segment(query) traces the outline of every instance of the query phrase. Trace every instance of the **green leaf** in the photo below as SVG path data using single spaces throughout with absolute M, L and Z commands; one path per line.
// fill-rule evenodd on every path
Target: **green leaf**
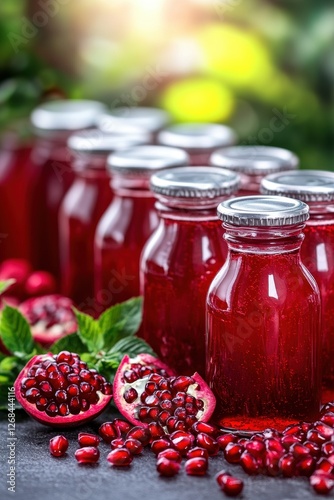
M 51 346 L 50 351 L 55 354 L 58 354 L 59 352 L 64 350 L 77 353 L 77 354 L 81 354 L 87 351 L 87 345 L 83 343 L 77 332 L 65 336 L 57 341 Z
M 142 319 L 142 297 L 137 297 L 116 305 L 110 308 L 103 313 L 98 320 L 99 325 L 104 337 L 104 342 L 103 349 L 108 350 L 111 348 L 121 339 L 129 336 L 133 336 L 138 330 Z
M 109 359 L 115 359 L 117 356 L 120 362 L 122 358 L 126 354 L 132 358 L 141 353 L 146 353 L 156 355 L 150 346 L 143 340 L 135 336 L 131 337 L 124 338 L 118 341 L 108 353 L 107 351 L 105 358 L 108 362 Z
M 16 282 L 16 280 L 14 279 L 8 279 L 10 280 L 0 281 L 0 295 L 2 294 Z
M 33 340 L 28 322 L 20 312 L 16 309 L 7 305 L 6 305 L 2 312 L 0 327 L 0 335 L 4 344 L 11 353 L 18 357 L 23 357 L 26 355 L 31 354 L 36 346 Z
M 104 340 L 103 335 L 100 329 L 98 321 L 95 320 L 90 316 L 79 311 L 75 309 L 74 310 L 78 324 L 78 334 L 83 343 L 87 346 L 89 352 L 94 353 L 98 352 L 102 349 L 104 344 Z

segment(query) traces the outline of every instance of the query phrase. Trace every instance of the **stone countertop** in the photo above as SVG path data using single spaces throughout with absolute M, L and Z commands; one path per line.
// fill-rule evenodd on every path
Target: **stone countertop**
M 204 477 L 188 477 L 183 470 L 173 478 L 160 478 L 155 468 L 155 456 L 147 449 L 141 456 L 135 457 L 130 467 L 124 468 L 114 468 L 104 459 L 111 448 L 105 442 L 100 444 L 101 457 L 99 463 L 94 465 L 79 465 L 74 458 L 74 452 L 78 448 L 77 437 L 79 431 L 96 432 L 100 424 L 115 417 L 116 413 L 112 410 L 108 410 L 94 422 L 76 429 L 61 431 L 45 427 L 26 416 L 20 409 L 16 413 L 15 442 L 15 494 L 8 491 L 6 483 L 10 466 L 7 462 L 9 453 L 7 446 L 8 430 L 7 416 L 5 412 L 0 412 L 1 453 L 0 457 L 1 469 L 0 496 L 1 500 L 13 499 L 18 500 L 108 500 L 195 500 L 220 500 L 227 498 L 218 486 L 214 478 L 215 474 L 222 469 L 227 469 L 233 474 L 244 480 L 244 491 L 240 497 L 244 500 L 305 500 L 321 498 L 314 494 L 305 478 L 292 479 L 272 478 L 262 476 L 252 477 L 247 476 L 240 467 L 227 464 L 221 454 L 210 459 L 208 475 Z M 67 454 L 61 458 L 55 458 L 50 455 L 48 447 L 50 437 L 63 433 L 69 440 L 70 444 Z

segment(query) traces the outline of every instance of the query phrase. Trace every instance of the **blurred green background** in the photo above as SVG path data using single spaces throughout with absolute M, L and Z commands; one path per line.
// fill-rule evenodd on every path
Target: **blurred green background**
M 170 111 L 175 121 L 211 121 L 227 123 L 235 127 L 243 144 L 267 144 L 287 147 L 300 155 L 303 168 L 333 169 L 334 147 L 334 3 L 330 0 L 187 0 L 0 0 L 0 127 L 4 128 L 26 117 L 36 104 L 49 97 L 91 98 L 103 100 L 110 106 L 159 105 Z

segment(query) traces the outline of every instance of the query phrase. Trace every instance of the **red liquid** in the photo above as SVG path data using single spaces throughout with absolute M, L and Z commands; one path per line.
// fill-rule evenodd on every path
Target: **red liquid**
M 322 397 L 324 402 L 334 400 L 334 219 L 333 214 L 329 213 L 326 216 L 323 208 L 323 215 L 319 214 L 316 215 L 312 213 L 312 204 L 310 204 L 311 208 L 311 219 L 306 222 L 305 232 L 305 238 L 301 248 L 301 255 L 303 263 L 309 270 L 316 280 L 319 287 L 322 301 L 322 322 L 323 344 L 322 355 L 323 383 L 324 389 Z
M 170 218 L 165 212 L 157 230 L 148 242 L 143 252 L 141 268 L 141 292 L 144 297 L 143 326 L 143 336 L 162 360 L 175 369 L 177 373 L 192 374 L 197 371 L 204 376 L 205 370 L 205 307 L 207 291 L 212 280 L 226 259 L 227 247 L 222 235 L 220 222 L 215 219 L 215 214 L 211 211 L 209 216 L 202 215 L 202 219 L 190 212 L 188 216 Z
M 18 258 L 31 259 L 31 243 L 32 245 L 30 230 L 29 209 L 30 197 L 29 192 L 33 179 L 33 173 L 29 159 L 31 151 L 31 146 L 24 144 L 19 144 L 17 139 L 11 136 L 7 137 L 5 136 L 1 145 L 0 156 L 0 260 L 11 258 Z
M 210 165 L 210 158 L 215 149 L 204 150 L 187 150 L 186 148 L 182 148 L 186 150 L 189 156 L 189 165 L 196 166 L 201 166 Z
M 110 185 L 110 177 L 105 168 L 105 160 L 103 160 L 100 169 L 89 169 L 76 172 L 76 179 L 67 193 L 61 205 L 59 216 L 60 249 L 62 278 L 62 294 L 71 297 L 80 309 L 85 309 L 88 300 L 94 298 L 94 236 L 97 224 L 103 214 L 111 202 L 112 196 Z
M 150 192 L 142 190 L 117 190 L 112 203 L 101 219 L 96 230 L 94 255 L 95 265 L 95 308 L 97 313 L 101 313 L 105 309 L 113 305 L 139 295 L 139 260 L 144 245 L 158 224 L 158 217 L 154 206 L 155 200 Z
M 31 231 L 34 246 L 33 251 L 33 264 L 36 269 L 43 269 L 49 271 L 58 277 L 60 273 L 59 252 L 58 215 L 60 205 L 64 196 L 72 182 L 74 177 L 70 164 L 70 155 L 66 146 L 66 138 L 61 142 L 39 140 L 32 153 L 32 161 L 34 166 L 36 177 L 31 193 L 32 200 Z
M 231 249 L 228 259 L 210 287 L 207 306 L 207 379 L 217 398 L 216 418 L 222 426 L 247 432 L 262 430 L 268 427 L 282 429 L 288 424 L 317 417 L 320 400 L 320 351 L 319 296 L 315 282 L 304 267 L 300 265 L 298 244 L 295 239 L 294 249 L 288 253 L 282 253 L 284 246 L 274 254 L 245 253 Z M 253 253 L 255 248 L 258 242 L 253 241 Z M 250 238 L 247 243 L 250 249 Z

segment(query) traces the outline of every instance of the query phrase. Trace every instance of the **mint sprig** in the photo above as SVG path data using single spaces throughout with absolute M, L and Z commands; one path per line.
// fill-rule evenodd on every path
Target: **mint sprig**
M 135 356 L 141 353 L 155 354 L 148 344 L 136 335 L 141 323 L 142 315 L 142 297 L 137 297 L 111 307 L 107 310 L 97 319 L 74 309 L 78 325 L 77 332 L 66 336 L 54 343 L 48 350 L 55 354 L 64 350 L 78 353 L 83 361 L 87 362 L 90 367 L 95 368 L 111 382 L 120 362 L 124 355 Z M 0 339 L 11 355 L 7 356 L 0 354 L 0 384 L 4 389 L 13 384 L 18 374 L 30 358 L 36 354 L 48 352 L 34 341 L 31 332 L 30 325 L 18 309 L 5 305 L 1 313 L 0 324 Z M 0 390 L 0 408 L 4 408 L 7 401 L 7 390 Z M 7 289 L 6 282 L 0 282 L 0 292 Z

